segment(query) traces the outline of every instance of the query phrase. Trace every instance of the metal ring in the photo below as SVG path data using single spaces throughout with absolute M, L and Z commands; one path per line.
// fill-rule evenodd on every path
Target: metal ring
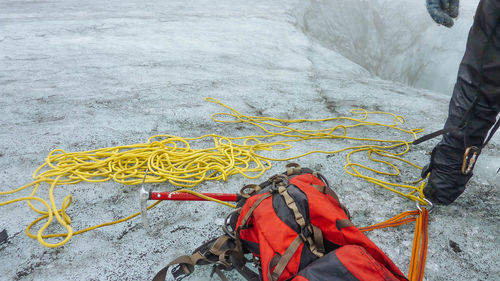
M 236 239 L 234 232 L 234 228 L 231 232 L 228 228 L 229 224 L 230 226 L 229 218 L 232 217 L 233 214 L 239 212 L 240 210 L 240 208 L 237 209 L 228 214 L 225 219 L 222 228 L 224 232 L 225 233 L 230 237 L 234 239 Z
M 285 185 L 286 186 L 288 186 L 289 183 L 288 178 L 286 175 L 282 174 L 277 174 L 273 176 L 269 179 L 275 184 L 277 184 L 281 183 Z
M 240 189 L 240 194 L 243 198 L 247 199 L 262 189 L 260 186 L 253 184 L 247 184 Z

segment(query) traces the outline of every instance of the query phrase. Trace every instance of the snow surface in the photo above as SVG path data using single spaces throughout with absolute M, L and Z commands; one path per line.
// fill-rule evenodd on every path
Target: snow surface
M 345 115 L 354 108 L 389 111 L 406 116 L 406 128 L 422 127 L 428 132 L 441 128 L 446 116 L 449 97 L 477 1 L 461 1 L 460 17 L 453 29 L 436 26 L 426 14 L 424 1 L 340 0 L 283 1 L 240 0 L 150 1 L 125 0 L 117 1 L 2 1 L 0 5 L 0 102 L 3 113 L 0 118 L 0 191 L 10 190 L 30 181 L 31 175 L 53 148 L 76 151 L 143 142 L 150 136 L 161 133 L 189 137 L 210 133 L 248 135 L 256 133 L 251 127 L 229 127 L 210 121 L 210 114 L 222 111 L 220 107 L 204 101 L 204 97 L 215 97 L 246 114 L 290 118 L 318 118 Z M 9 242 L 0 245 L 0 280 L 148 280 L 174 257 L 189 253 L 202 242 L 221 232 L 222 219 L 229 211 L 227 207 L 206 203 L 167 202 L 149 212 L 155 234 L 149 235 L 141 228 L 139 219 L 76 236 L 68 244 L 56 249 L 47 249 L 24 235 L 24 228 L 37 216 L 23 203 L 1 207 L 0 228 L 8 230 Z M 474 176 L 465 193 L 451 206 L 437 209 L 431 216 L 429 249 L 425 280 L 500 280 L 498 169 L 500 165 L 500 137 L 497 133 L 479 160 Z M 414 207 L 413 203 L 343 173 L 344 155 L 313 154 L 299 160 L 302 165 L 314 168 L 326 175 L 352 214 L 354 223 L 361 226 L 377 222 Z M 62 188 L 56 194 L 59 201 L 70 192 L 73 196 L 73 204 L 68 212 L 76 229 L 119 218 L 138 210 L 137 187 L 108 182 L 100 184 L 85 183 Z M 408 271 L 413 225 L 373 233 L 368 234 L 404 272 Z M 259 183 L 234 175 L 226 182 L 209 182 L 196 187 L 197 191 L 236 192 L 245 183 Z M 407 158 L 421 165 L 428 161 L 428 153 L 438 140 L 433 140 L 412 149 Z M 187 280 L 209 280 L 210 268 L 201 267 Z M 309 150 L 312 144 L 298 144 L 286 156 Z M 282 171 L 284 163 L 275 163 L 268 176 Z M 172 190 L 171 185 L 151 185 L 155 189 Z M 404 174 L 415 178 L 414 169 Z M 382 132 L 369 132 L 378 138 Z

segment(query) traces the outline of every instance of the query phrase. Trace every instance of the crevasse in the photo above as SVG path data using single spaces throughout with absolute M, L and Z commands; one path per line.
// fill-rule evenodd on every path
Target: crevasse
M 323 46 L 332 49 L 368 70 L 372 74 L 381 78 L 407 84 L 414 87 L 428 89 L 447 94 L 451 94 L 456 78 L 458 67 L 464 52 L 468 32 L 472 23 L 475 10 L 479 0 L 461 0 L 460 15 L 451 29 L 435 24 L 427 13 L 424 0 L 400 0 L 396 1 L 380 0 L 307 0 L 300 3 L 296 10 L 297 26 L 310 37 L 320 42 Z

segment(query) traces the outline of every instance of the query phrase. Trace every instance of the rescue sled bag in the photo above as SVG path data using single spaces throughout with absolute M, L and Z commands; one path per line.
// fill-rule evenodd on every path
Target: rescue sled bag
M 193 272 L 195 264 L 213 264 L 215 273 L 223 280 L 228 280 L 221 271 L 235 269 L 248 280 L 278 281 L 287 280 L 301 281 L 344 280 L 407 280 L 398 268 L 379 248 L 351 223 L 347 210 L 339 201 L 338 197 L 321 174 L 295 164 L 288 164 L 285 173 L 276 175 L 258 185 L 248 185 L 242 188 L 241 193 L 243 199 L 238 203 L 238 208 L 227 217 L 223 229 L 226 234 L 204 244 L 201 248 L 210 250 L 196 251 L 190 256 L 185 256 L 175 260 L 156 275 L 153 281 L 164 281 L 169 265 L 176 265 L 171 272 L 178 281 Z M 257 267 L 255 271 L 247 267 L 251 262 Z

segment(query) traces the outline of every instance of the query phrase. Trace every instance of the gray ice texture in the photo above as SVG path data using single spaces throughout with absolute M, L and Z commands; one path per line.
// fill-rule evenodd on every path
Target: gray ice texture
M 214 97 L 246 114 L 288 118 L 321 118 L 348 115 L 353 108 L 394 112 L 407 118 L 406 129 L 422 127 L 428 132 L 442 128 L 447 114 L 447 106 L 478 0 L 461 1 L 460 15 L 452 30 L 435 24 L 426 13 L 424 0 L 272 0 L 194 0 L 24 1 L 0 0 L 0 190 L 6 191 L 26 184 L 51 150 L 82 151 L 105 147 L 145 142 L 150 135 L 165 134 L 192 137 L 210 133 L 229 135 L 252 135 L 256 128 L 215 123 L 209 118 L 212 113 L 225 111 L 220 107 L 204 101 L 204 97 Z M 23 202 L 1 207 L 0 230 L 7 229 L 9 241 L 0 245 L 0 280 L 150 280 L 154 273 L 175 257 L 189 253 L 205 240 L 221 233 L 222 220 L 230 210 L 224 206 L 210 203 L 165 202 L 149 212 L 153 234 L 147 234 L 138 219 L 73 237 L 66 245 L 53 249 L 46 248 L 24 235 L 24 229 L 37 216 Z M 467 190 L 453 205 L 435 209 L 430 218 L 430 237 L 425 280 L 500 280 L 499 200 L 500 134 L 496 135 L 482 154 Z M 344 173 L 345 155 L 313 154 L 298 160 L 300 164 L 320 171 L 328 178 L 351 213 L 355 224 L 362 227 L 414 208 L 413 202 Z M 71 193 L 74 201 L 68 212 L 76 229 L 123 217 L 139 210 L 136 186 L 126 186 L 109 181 L 105 183 L 86 183 L 58 188 L 55 195 L 58 202 Z M 408 225 L 394 229 L 374 231 L 368 235 L 404 272 L 408 272 L 414 226 Z M 261 182 L 236 175 L 223 182 L 205 182 L 195 190 L 209 192 L 237 192 L 244 184 Z M 430 151 L 438 138 L 412 148 L 407 159 L 422 165 L 427 163 Z M 201 267 L 186 280 L 212 280 L 209 267 Z M 311 143 L 296 143 L 294 149 L 281 156 L 290 156 L 310 150 Z M 265 177 L 283 171 L 284 163 L 275 163 Z M 167 183 L 146 186 L 155 190 L 173 190 Z M 414 169 L 402 170 L 406 178 L 419 178 Z M 372 137 L 382 137 L 383 132 L 374 131 Z M 1 202 L 15 197 L 3 195 Z M 239 280 L 236 275 L 229 275 L 231 280 Z

